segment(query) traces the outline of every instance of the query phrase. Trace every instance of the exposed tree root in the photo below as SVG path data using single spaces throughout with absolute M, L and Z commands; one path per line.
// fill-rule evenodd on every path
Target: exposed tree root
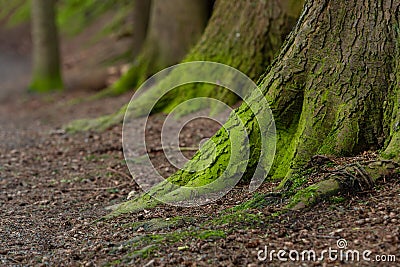
M 377 180 L 392 177 L 399 173 L 399 164 L 393 161 L 387 160 L 375 160 L 369 161 L 357 162 L 335 167 L 331 170 L 325 168 L 318 169 L 326 163 L 330 164 L 330 161 L 320 162 L 316 162 L 321 166 L 312 166 L 310 170 L 314 169 L 317 172 L 318 176 L 325 175 L 325 177 L 314 183 L 305 187 L 301 185 L 309 182 L 306 175 L 298 173 L 297 179 L 288 180 L 281 190 L 263 195 L 258 195 L 249 201 L 238 206 L 233 210 L 242 210 L 250 208 L 257 208 L 270 205 L 270 204 L 279 202 L 287 204 L 282 208 L 281 212 L 286 212 L 290 210 L 300 210 L 312 207 L 320 201 L 340 194 L 345 195 L 372 190 Z M 150 209 L 163 203 L 151 197 L 151 191 L 150 194 L 145 194 L 136 198 L 121 204 L 111 213 L 104 218 L 108 219 L 127 213 L 136 213 L 146 209 Z M 318 156 L 318 160 L 327 160 L 327 158 Z M 164 193 L 168 193 L 168 189 L 164 188 Z M 157 189 L 152 192 L 159 192 Z
M 74 133 L 86 131 L 97 131 L 101 132 L 123 121 L 127 105 L 124 105 L 120 110 L 113 114 L 107 115 L 93 119 L 81 119 L 73 121 L 63 127 L 64 130 L 69 133 Z
M 313 206 L 319 201 L 341 193 L 344 194 L 352 194 L 363 191 L 367 191 L 373 189 L 375 182 L 380 178 L 381 178 L 393 175 L 399 170 L 399 166 L 396 162 L 383 160 L 364 163 L 353 163 L 332 171 L 325 180 L 323 180 L 298 191 L 291 199 L 289 203 L 286 207 L 288 209 L 295 210 L 299 210 Z

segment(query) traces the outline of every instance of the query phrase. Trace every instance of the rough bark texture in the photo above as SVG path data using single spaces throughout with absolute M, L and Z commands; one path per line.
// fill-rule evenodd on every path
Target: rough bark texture
M 60 60 L 58 34 L 57 27 L 55 23 L 55 0 L 32 0 L 32 29 L 33 51 L 33 66 L 32 81 L 30 87 L 30 91 L 41 92 L 46 92 L 61 89 L 63 88 L 60 71 Z
M 397 35 L 394 25 L 398 25 L 397 13 L 400 1 L 308 1 L 296 29 L 291 36 L 274 65 L 264 79 L 263 84 L 267 98 L 274 113 L 279 135 L 278 148 L 274 176 L 281 179 L 300 167 L 314 154 L 352 155 L 368 149 L 380 149 L 394 135 L 390 133 L 393 111 L 397 112 L 395 95 L 399 88 L 395 78 Z
M 308 0 L 296 27 L 289 37 L 280 54 L 266 73 L 261 83 L 264 94 L 268 101 L 275 117 L 278 135 L 277 152 L 271 174 L 273 179 L 287 180 L 315 154 L 352 155 L 368 149 L 386 149 L 382 156 L 398 160 L 400 150 L 399 103 L 399 15 L 400 1 L 382 0 L 350 1 L 328 0 Z M 226 165 L 230 152 L 229 137 L 222 128 L 211 140 L 217 145 L 217 154 L 211 166 L 205 171 L 191 173 L 179 171 L 168 179 L 180 185 L 209 182 L 217 178 Z M 251 160 L 244 178 L 252 174 L 252 166 L 262 159 L 257 149 L 261 134 L 253 119 L 252 113 L 246 105 L 242 105 L 236 112 L 245 123 L 251 144 Z M 157 204 L 148 194 L 124 204 L 116 213 L 133 210 L 147 205 L 151 206 Z M 160 186 L 155 188 L 152 193 L 166 194 L 169 190 Z M 201 164 L 200 151 L 194 158 L 191 164 Z M 228 121 L 227 125 L 235 123 Z
M 123 76 L 111 87 L 107 89 L 107 95 L 116 95 L 136 87 L 146 80 L 146 78 L 164 68 L 179 62 L 200 37 L 204 30 L 209 16 L 210 0 L 194 0 L 190 1 L 182 0 L 171 0 L 167 1 L 161 0 L 153 0 L 151 3 L 150 19 L 146 39 L 139 54 L 135 60 L 130 70 Z

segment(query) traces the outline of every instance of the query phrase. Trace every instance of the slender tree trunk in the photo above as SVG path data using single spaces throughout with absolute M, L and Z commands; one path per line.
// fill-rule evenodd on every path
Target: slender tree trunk
M 185 55 L 201 36 L 208 20 L 210 0 L 193 0 L 189 1 L 185 0 L 152 0 L 151 5 L 149 27 L 147 31 L 147 35 L 141 50 L 134 62 L 132 68 L 113 85 L 104 92 L 103 95 L 117 95 L 130 89 L 135 88 L 147 79 L 151 75 L 164 68 L 172 65 L 182 60 Z
M 151 0 L 134 0 L 133 12 L 132 17 L 133 15 L 133 39 L 132 54 L 134 58 L 138 55 L 142 47 L 147 34 L 148 25 L 150 16 L 150 12 Z
M 277 129 L 277 151 L 270 176 L 274 179 L 287 181 L 316 154 L 340 155 L 349 156 L 370 149 L 384 149 L 383 157 L 399 160 L 400 148 L 400 110 L 399 30 L 398 32 L 400 4 L 399 0 L 366 1 L 308 0 L 299 20 L 277 58 L 264 76 L 261 84 L 263 93 L 272 109 Z M 212 161 L 212 165 L 204 170 L 195 172 L 180 171 L 168 178 L 171 182 L 181 185 L 202 184 L 214 181 L 226 167 L 231 145 L 229 137 L 236 128 L 232 127 L 229 136 L 223 127 L 209 142 L 215 142 L 217 154 Z M 251 145 L 250 158 L 244 178 L 251 178 L 256 164 L 263 162 L 265 170 L 269 169 L 270 161 L 265 161 L 265 156 L 260 149 L 260 136 L 267 133 L 260 130 L 248 105 L 243 105 L 235 112 L 244 122 Z M 163 184 L 154 188 L 152 192 L 121 206 L 114 214 L 132 211 L 157 204 L 149 195 L 163 196 L 171 192 Z M 338 191 L 338 183 L 333 179 L 326 182 L 322 182 L 312 189 L 319 193 Z M 196 154 L 191 162 L 192 168 L 197 164 L 202 167 L 209 159 L 200 152 Z M 228 120 L 227 125 L 235 125 L 233 120 Z M 259 99 L 255 98 L 253 102 L 257 103 Z
M 63 88 L 60 70 L 60 59 L 58 35 L 55 19 L 55 0 L 32 0 L 32 29 L 33 51 L 33 66 L 32 81 L 30 87 L 30 91 L 41 92 L 46 92 L 61 89 Z

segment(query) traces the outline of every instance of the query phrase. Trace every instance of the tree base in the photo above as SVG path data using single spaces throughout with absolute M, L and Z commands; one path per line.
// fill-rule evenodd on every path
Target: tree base
M 63 89 L 63 84 L 62 80 L 60 76 L 53 76 L 55 77 L 35 78 L 34 78 L 28 89 L 29 92 L 36 93 L 45 93 L 64 90 Z
M 393 161 L 376 159 L 371 161 L 355 162 L 347 164 L 333 166 L 333 161 L 328 160 L 323 163 L 318 163 L 302 171 L 298 172 L 291 176 L 284 184 L 281 189 L 274 192 L 263 195 L 258 194 L 249 201 L 239 205 L 235 210 L 240 210 L 262 206 L 271 204 L 271 197 L 280 202 L 287 203 L 280 212 L 286 212 L 292 209 L 296 211 L 309 208 L 315 205 L 321 201 L 327 200 L 339 195 L 349 195 L 373 189 L 375 184 L 380 178 L 393 177 L 399 174 L 399 164 Z M 111 213 L 104 218 L 107 219 L 113 218 L 126 213 L 136 213 L 146 209 L 152 209 L 162 203 L 146 193 L 135 199 L 122 203 Z M 310 179 L 319 180 L 310 183 Z M 318 175 L 318 179 L 310 178 Z

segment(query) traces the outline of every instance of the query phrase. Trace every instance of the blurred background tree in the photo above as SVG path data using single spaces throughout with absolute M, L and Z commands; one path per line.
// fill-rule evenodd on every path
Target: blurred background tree
M 47 92 L 57 90 L 61 90 L 63 87 L 60 68 L 60 55 L 59 48 L 58 31 L 55 20 L 55 0 L 32 0 L 31 17 L 32 23 L 31 21 L 32 28 L 31 32 L 33 45 L 33 58 L 32 81 L 29 87 L 29 90 L 35 92 Z

